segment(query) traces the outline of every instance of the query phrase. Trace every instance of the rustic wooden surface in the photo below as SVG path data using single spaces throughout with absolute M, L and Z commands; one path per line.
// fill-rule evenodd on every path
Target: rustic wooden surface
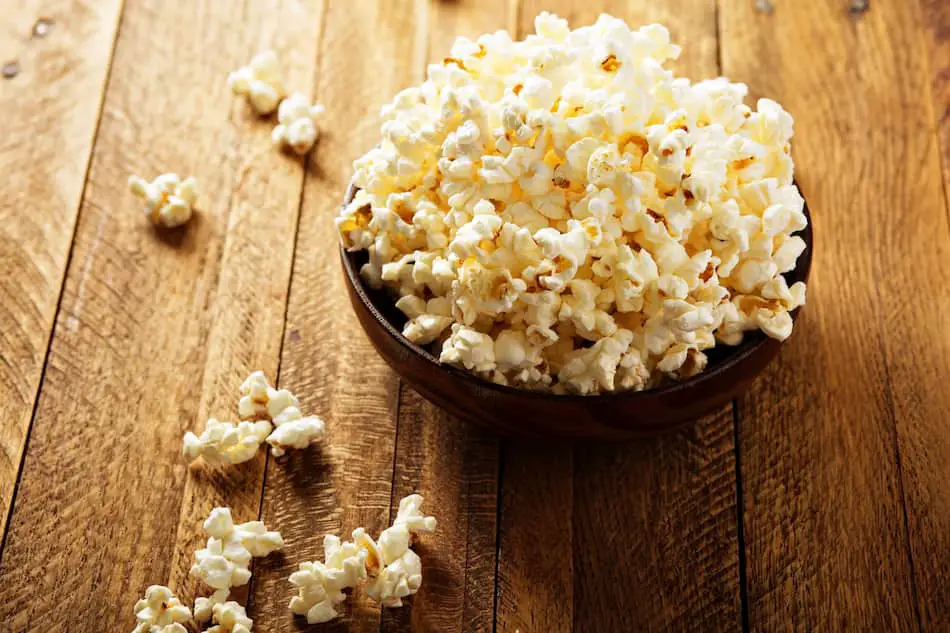
M 0 162 L 5 176 L 0 205 L 0 631 L 121 631 L 133 628 L 132 606 L 149 584 L 169 584 L 189 601 L 199 589 L 187 573 L 205 514 L 215 504 L 229 504 L 240 521 L 259 517 L 286 536 L 286 552 L 257 562 L 246 598 L 257 631 L 331 630 L 535 633 L 657 631 L 950 631 L 950 338 L 948 334 L 950 247 L 950 5 L 944 0 L 352 0 L 242 0 L 231 2 L 0 0 L 0 65 L 18 62 L 17 76 L 0 79 Z M 355 157 L 374 144 L 379 106 L 401 88 L 423 79 L 426 61 L 443 58 L 453 37 L 504 28 L 523 36 L 539 9 L 554 10 L 580 26 L 607 10 L 633 23 L 663 21 L 686 48 L 678 68 L 698 78 L 724 74 L 782 102 L 796 117 L 797 178 L 813 213 L 817 246 L 805 317 L 780 356 L 745 397 L 677 435 L 636 443 L 592 446 L 500 440 L 452 419 L 400 383 L 356 328 L 338 268 L 332 219 Z M 285 579 L 300 560 L 319 557 L 323 533 L 385 527 L 401 495 L 421 491 L 441 528 L 421 543 L 427 581 L 408 609 L 382 611 L 357 595 L 340 623 L 308 629 L 285 608 L 293 591 Z M 188 468 L 179 458 L 180 437 L 209 417 L 233 414 L 236 389 L 249 370 L 262 368 L 329 422 L 327 441 L 279 460 L 266 456 L 233 469 Z M 271 150 L 267 123 L 230 96 L 223 78 L 258 50 L 277 49 L 290 84 L 328 107 L 319 146 L 305 162 Z M 159 235 L 149 229 L 125 187 L 126 177 L 170 171 L 196 175 L 202 187 L 199 215 L 185 231 Z M 44 34 L 33 31 L 40 18 L 53 24 Z

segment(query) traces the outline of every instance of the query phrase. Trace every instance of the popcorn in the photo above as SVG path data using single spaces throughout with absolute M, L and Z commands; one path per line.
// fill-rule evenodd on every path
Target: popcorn
M 398 513 L 393 525 L 383 531 L 377 543 L 362 527 L 352 531 L 352 541 L 344 542 L 334 535 L 324 536 L 324 562 L 302 562 L 297 571 L 290 576 L 290 582 L 297 587 L 298 593 L 290 602 L 290 609 L 294 614 L 306 616 L 309 624 L 328 622 L 338 617 L 337 607 L 347 598 L 344 592 L 365 583 L 365 593 L 385 607 L 400 607 L 404 598 L 417 592 L 422 582 L 421 560 L 410 548 L 412 537 L 418 533 L 435 531 L 436 518 L 424 516 L 421 511 L 423 496 L 413 493 L 400 501 Z
M 207 629 L 204 633 L 250 633 L 253 626 L 253 621 L 247 616 L 245 608 L 237 602 L 231 601 L 220 603 L 213 606 L 213 626 Z
M 136 196 L 143 199 L 145 203 L 144 211 L 154 225 L 169 228 L 173 228 L 186 224 L 192 216 L 194 204 L 197 198 L 196 180 L 191 176 L 182 181 L 177 174 L 168 173 L 161 175 L 149 182 L 137 176 L 131 176 L 128 180 L 129 190 Z
M 284 389 L 278 390 L 271 387 L 262 371 L 255 371 L 244 381 L 240 387 L 239 416 L 244 420 L 266 419 L 271 420 L 288 407 L 299 407 L 299 401 L 292 393 Z
M 277 109 L 279 102 L 286 93 L 283 83 L 276 54 L 272 51 L 265 51 L 253 57 L 249 64 L 229 74 L 228 79 L 228 85 L 235 95 L 246 96 L 257 112 L 262 115 L 267 115 Z
M 194 619 L 200 623 L 206 622 L 212 618 L 214 606 L 221 603 L 226 602 L 230 592 L 229 588 L 216 590 L 211 596 L 205 597 L 197 597 L 195 601 L 194 612 Z
M 209 537 L 205 548 L 199 549 L 195 555 L 196 561 L 190 570 L 191 574 L 201 579 L 208 585 L 218 591 L 207 603 L 201 603 L 201 613 L 206 614 L 208 606 L 214 607 L 216 602 L 220 602 L 220 591 L 226 591 L 232 587 L 246 585 L 251 576 L 249 565 L 252 557 L 263 557 L 283 547 L 283 541 L 279 532 L 267 531 L 262 522 L 256 521 L 234 525 L 229 508 L 218 507 L 213 509 L 203 526 Z
M 325 422 L 316 416 L 297 417 L 290 419 L 279 416 L 274 420 L 281 422 L 268 437 L 266 441 L 270 444 L 272 454 L 278 457 L 284 455 L 288 448 L 303 449 L 325 436 Z M 296 415 L 299 416 L 299 410 L 293 409 Z
M 290 147 L 296 153 L 300 155 L 306 154 L 312 147 L 318 138 L 319 132 L 314 120 L 325 112 L 324 106 L 317 104 L 311 106 L 306 96 L 300 93 L 294 93 L 281 102 L 278 109 L 278 117 L 279 123 L 272 132 L 272 140 L 275 145 Z
M 183 438 L 183 457 L 191 463 L 200 457 L 211 463 L 239 464 L 253 459 L 261 445 L 269 435 L 273 427 L 268 420 L 242 421 L 236 424 L 231 422 L 222 422 L 210 417 L 202 434 L 198 436 L 188 431 Z
M 310 562 L 300 563 L 298 571 L 290 575 L 290 582 L 298 588 L 298 595 L 291 600 L 289 607 L 294 614 L 306 616 L 309 624 L 323 623 L 338 617 L 337 606 L 346 599 L 343 590 L 355 587 L 367 577 L 366 569 L 367 551 L 353 542 L 342 542 L 337 536 L 327 535 L 324 539 L 324 562 Z M 355 542 L 363 532 L 358 528 L 353 535 Z
M 185 633 L 187 630 L 183 625 L 191 621 L 192 617 L 191 611 L 166 587 L 158 585 L 148 587 L 144 598 L 135 603 L 134 610 L 137 624 L 132 633 Z
M 239 414 L 242 418 L 257 419 L 262 418 L 273 422 L 273 430 L 268 432 L 265 440 L 271 447 L 272 454 L 278 457 L 284 455 L 287 449 L 292 448 L 302 449 L 325 436 L 325 422 L 317 416 L 303 416 L 299 408 L 299 401 L 291 392 L 285 389 L 278 390 L 270 386 L 262 371 L 254 371 L 242 384 L 240 388 Z
M 664 68 L 680 51 L 661 24 L 632 30 L 622 21 L 604 14 L 593 25 L 573 30 L 559 17 L 544 12 L 535 19 L 535 34 L 515 43 L 505 31 L 457 41 L 443 63 L 429 65 L 426 82 L 402 91 L 381 112 L 381 143 L 354 162 L 354 195 L 336 221 L 345 248 L 369 253 L 360 275 L 373 288 L 387 287 L 407 319 L 402 332 L 410 341 L 438 349 L 440 360 L 498 383 L 554 392 L 586 394 L 653 387 L 666 378 L 684 380 L 704 370 L 709 349 L 718 344 L 735 345 L 752 329 L 782 340 L 792 332 L 791 312 L 804 302 L 804 285 L 788 288 L 782 275 L 793 270 L 806 245 L 796 233 L 807 227 L 803 200 L 792 180 L 792 117 L 773 101 L 761 99 L 754 110 L 743 103 L 748 88 L 721 78 L 692 83 Z

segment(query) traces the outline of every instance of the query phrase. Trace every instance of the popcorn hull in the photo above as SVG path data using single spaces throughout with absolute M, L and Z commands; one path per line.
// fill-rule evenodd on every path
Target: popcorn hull
M 582 439 L 618 439 L 651 436 L 674 430 L 725 404 L 748 389 L 755 378 L 777 355 L 782 343 L 759 332 L 748 332 L 742 344 L 732 347 L 721 345 L 709 351 L 710 362 L 705 372 L 683 382 L 644 391 L 581 396 L 559 395 L 528 391 L 494 384 L 454 367 L 442 364 L 427 350 L 411 342 L 401 334 L 401 325 L 405 318 L 394 306 L 392 298 L 383 290 L 373 290 L 362 283 L 358 272 L 367 257 L 365 252 L 348 252 L 340 246 L 341 260 L 350 299 L 361 325 L 380 354 L 394 370 L 425 398 L 460 419 L 508 436 L 559 437 Z M 789 284 L 807 280 L 812 258 L 812 230 L 810 216 L 808 227 L 800 234 L 808 246 L 799 258 L 797 269 L 785 275 Z

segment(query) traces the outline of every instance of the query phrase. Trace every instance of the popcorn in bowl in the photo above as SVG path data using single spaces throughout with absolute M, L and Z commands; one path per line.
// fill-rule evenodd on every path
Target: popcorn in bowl
M 806 244 L 796 233 L 808 226 L 802 198 L 793 182 L 792 119 L 776 102 L 761 98 L 755 111 L 742 103 L 748 89 L 723 78 L 693 83 L 662 67 L 680 54 L 663 25 L 649 25 L 633 32 L 623 21 L 603 14 L 594 25 L 571 31 L 565 20 L 544 12 L 535 21 L 536 33 L 516 43 L 503 30 L 471 41 L 460 37 L 442 63 L 430 65 L 426 82 L 401 92 L 381 111 L 381 143 L 354 162 L 354 193 L 336 221 L 346 249 L 368 253 L 360 275 L 371 288 L 388 288 L 407 319 L 403 333 L 410 341 L 431 346 L 438 359 L 497 383 L 536 390 L 583 394 L 644 389 L 697 375 L 706 368 L 710 348 L 740 344 L 746 331 L 757 330 L 782 341 L 792 333 L 791 311 L 805 303 L 805 284 L 788 285 L 782 275 L 793 270 Z

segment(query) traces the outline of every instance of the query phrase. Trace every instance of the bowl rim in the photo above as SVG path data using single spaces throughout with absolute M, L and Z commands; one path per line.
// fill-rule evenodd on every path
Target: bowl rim
M 628 399 L 633 402 L 639 399 L 645 400 L 673 396 L 715 379 L 757 352 L 762 346 L 784 343 L 758 332 L 763 338 L 747 345 L 739 344 L 735 353 L 724 358 L 713 367 L 683 381 L 642 390 L 626 390 L 588 394 L 564 394 L 526 389 L 495 383 L 452 365 L 442 363 L 430 352 L 407 339 L 376 306 L 366 291 L 363 281 L 350 259 L 350 253 L 359 251 L 348 251 L 339 236 L 338 242 L 341 261 L 348 282 L 360 300 L 391 337 L 409 352 L 422 358 L 436 370 L 444 372 L 477 388 L 519 398 L 545 400 L 556 399 L 563 402 L 586 402 Z M 806 246 L 796 263 L 796 267 L 787 273 L 806 283 L 810 274 L 814 244 L 811 214 L 803 195 L 803 211 L 808 221 L 806 228 L 796 233 L 805 241 Z M 358 189 L 351 181 L 345 193 L 343 207 L 350 202 Z M 800 312 L 800 307 L 790 312 L 794 323 Z M 797 181 L 793 179 L 792 183 L 802 193 Z

